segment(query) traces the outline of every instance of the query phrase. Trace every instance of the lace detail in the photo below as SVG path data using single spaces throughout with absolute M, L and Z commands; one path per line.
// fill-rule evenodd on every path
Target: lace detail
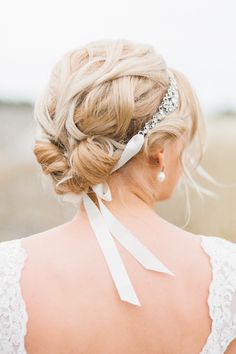
M 26 334 L 28 317 L 25 305 L 20 288 L 20 281 L 21 273 L 27 255 L 25 249 L 21 245 L 21 239 L 14 239 L 16 240 L 6 241 L 0 243 L 0 354 L 27 354 L 24 345 L 24 338 Z
M 201 236 L 201 245 L 206 252 L 210 257 L 212 269 L 212 280 L 209 287 L 209 293 L 208 300 L 209 312 L 212 322 L 211 332 L 203 349 L 200 354 L 220 354 L 224 353 L 230 343 L 236 336 L 236 244 L 216 236 Z

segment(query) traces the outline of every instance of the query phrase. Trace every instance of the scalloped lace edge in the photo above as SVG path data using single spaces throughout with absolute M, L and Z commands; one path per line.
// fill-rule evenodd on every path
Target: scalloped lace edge
M 4 241 L 0 243 L 0 255 L 2 255 L 2 265 L 0 271 L 4 275 L 3 280 L 4 288 L 0 295 L 2 310 L 1 307 L 0 320 L 2 318 L 4 322 L 4 328 L 9 329 L 4 331 L 1 334 L 0 349 L 0 353 L 9 354 L 7 353 L 16 354 L 27 354 L 25 347 L 25 338 L 27 331 L 28 315 L 20 284 L 22 272 L 25 262 L 28 257 L 27 253 L 21 242 L 22 239 L 16 239 L 8 241 Z M 15 289 L 15 292 L 12 290 Z M 1 265 L 1 258 L 0 263 Z
M 209 257 L 211 266 L 212 278 L 208 290 L 208 299 L 207 301 L 209 310 L 209 314 L 212 321 L 210 333 L 204 346 L 199 354 L 223 354 L 233 339 L 236 339 L 236 311 L 233 315 L 227 306 L 230 307 L 231 303 L 236 297 L 236 273 L 234 278 L 232 274 L 236 272 L 236 244 L 233 243 L 223 238 L 212 236 L 199 235 L 201 239 L 200 245 Z M 229 261 L 227 264 L 229 271 L 229 275 L 226 279 L 226 274 L 222 276 L 223 266 L 225 260 Z M 216 306 L 216 299 L 220 300 L 220 306 Z M 235 258 L 227 258 L 227 253 L 229 250 L 229 256 L 235 256 Z M 228 299 L 223 299 L 226 294 Z M 235 245 L 235 249 L 231 248 Z M 232 264 L 230 262 L 233 259 Z

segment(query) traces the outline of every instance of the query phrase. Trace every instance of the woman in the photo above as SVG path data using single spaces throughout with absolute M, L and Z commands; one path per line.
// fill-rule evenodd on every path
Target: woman
M 0 332 L 1 338 L 0 353 L 57 354 L 142 354 L 161 353 L 205 354 L 236 353 L 236 244 L 216 236 L 196 235 L 175 226 L 160 217 L 153 209 L 155 203 L 169 198 L 178 183 L 186 180 L 193 183 L 189 169 L 199 164 L 202 155 L 204 126 L 198 100 L 186 77 L 178 71 L 167 67 L 163 57 L 150 46 L 125 40 L 94 41 L 83 47 L 68 53 L 58 62 L 53 71 L 46 91 L 38 100 L 35 107 L 35 118 L 38 123 L 38 134 L 33 151 L 45 174 L 51 178 L 56 194 L 66 201 L 74 203 L 77 208 L 74 218 L 69 222 L 35 235 L 1 243 L 0 250 Z

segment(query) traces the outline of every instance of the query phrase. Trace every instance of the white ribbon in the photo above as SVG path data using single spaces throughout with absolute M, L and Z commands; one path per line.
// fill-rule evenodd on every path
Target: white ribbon
M 121 299 L 135 305 L 141 306 L 140 302 L 136 294 L 125 267 L 116 246 L 112 235 L 128 250 L 145 269 L 157 271 L 175 276 L 170 270 L 139 241 L 117 220 L 107 207 L 103 204 L 102 199 L 108 201 L 112 200 L 110 189 L 107 183 L 101 183 L 92 187 L 93 191 L 96 193 L 99 204 L 100 210 L 88 195 L 83 192 L 78 195 L 71 193 L 64 194 L 61 198 L 65 201 L 71 202 L 75 204 L 80 204 L 82 200 L 87 213 L 90 224 L 92 228 L 103 253 L 119 295 Z M 124 164 L 141 149 L 145 138 L 140 134 L 136 134 L 129 142 L 123 152 L 113 171 L 119 168 Z

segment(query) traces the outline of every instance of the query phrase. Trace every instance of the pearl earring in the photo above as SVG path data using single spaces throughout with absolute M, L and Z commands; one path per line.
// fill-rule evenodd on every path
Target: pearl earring
M 163 182 L 166 178 L 166 176 L 163 170 L 163 169 L 158 173 L 157 177 L 158 181 Z

